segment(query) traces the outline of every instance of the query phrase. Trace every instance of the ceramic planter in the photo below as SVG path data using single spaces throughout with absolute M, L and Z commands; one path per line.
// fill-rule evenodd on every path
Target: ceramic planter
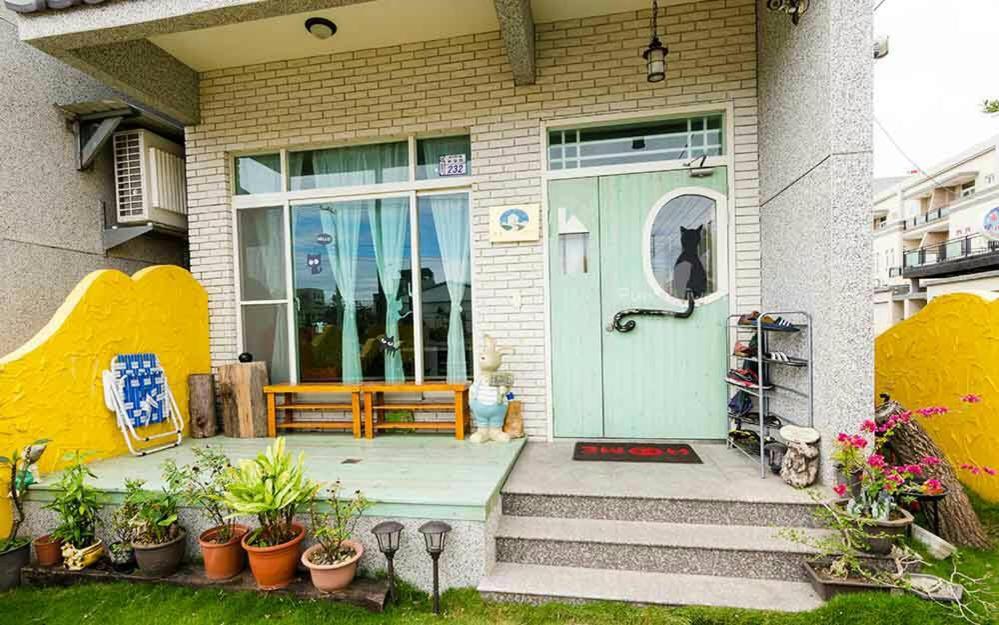
M 236 524 L 233 528 L 233 534 L 227 542 L 221 543 L 214 541 L 222 528 L 216 527 L 205 531 L 199 537 L 199 543 L 203 557 L 206 577 L 213 580 L 225 580 L 234 577 L 244 570 L 246 562 L 246 554 L 242 545 L 242 538 L 248 531 L 248 527 Z
M 186 546 L 185 542 L 187 534 L 183 528 L 179 528 L 179 535 L 166 543 L 154 544 L 132 543 L 138 568 L 145 575 L 152 577 L 163 577 L 173 574 L 179 568 L 184 556 Z
M 820 569 L 827 565 L 829 561 L 818 561 L 814 562 L 806 562 L 803 566 L 809 581 L 815 591 L 823 600 L 827 601 L 840 594 L 849 594 L 861 592 L 879 591 L 883 592 L 890 591 L 893 587 L 862 580 L 849 578 L 845 579 L 830 577 L 823 574 Z
M 0 553 L 0 592 L 5 591 L 20 585 L 20 581 L 21 569 L 29 564 L 30 560 L 30 542 L 25 541 L 23 545 Z
M 104 544 L 99 538 L 93 544 L 83 548 L 77 548 L 67 543 L 63 543 L 62 548 L 63 560 L 67 569 L 74 571 L 80 571 L 97 562 L 105 552 Z
M 896 508 L 891 512 L 898 517 L 884 521 L 870 521 L 864 524 L 862 529 L 868 548 L 865 553 L 880 555 L 886 555 L 890 553 L 894 545 L 898 544 L 908 535 L 909 529 L 915 520 L 912 514 L 901 508 Z M 835 503 L 845 509 L 848 500 L 840 499 Z
M 47 534 L 36 538 L 32 541 L 35 551 L 38 565 L 44 567 L 52 567 L 60 564 L 63 560 L 62 551 L 62 540 L 54 539 L 51 535 Z
M 247 553 L 251 570 L 259 588 L 263 590 L 273 590 L 287 587 L 295 577 L 295 572 L 299 559 L 299 550 L 305 535 L 305 530 L 301 525 L 291 524 L 296 534 L 295 538 L 282 544 L 270 547 L 256 547 L 246 544 L 250 531 L 242 537 L 241 544 Z
M 136 564 L 134 550 L 130 543 L 122 543 L 118 542 L 109 546 L 107 553 L 113 570 L 118 573 L 130 573 L 135 570 Z
M 359 542 L 352 540 L 346 540 L 343 544 L 354 549 L 355 555 L 345 561 L 332 565 L 314 564 L 310 558 L 323 547 L 319 543 L 310 547 L 302 554 L 301 562 L 309 569 L 312 582 L 317 589 L 323 592 L 328 592 L 348 587 L 355 577 L 359 560 L 363 554 L 363 545 Z

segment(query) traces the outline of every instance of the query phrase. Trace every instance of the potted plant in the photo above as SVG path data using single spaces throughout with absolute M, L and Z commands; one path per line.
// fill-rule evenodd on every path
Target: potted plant
M 100 520 L 99 515 L 103 494 L 99 489 L 87 483 L 87 478 L 97 478 L 84 463 L 85 456 L 79 452 L 67 456 L 73 461 L 62 474 L 57 485 L 55 498 L 44 507 L 56 513 L 59 519 L 59 525 L 51 534 L 51 538 L 60 541 L 62 554 L 66 567 L 72 570 L 81 570 L 97 561 L 104 552 L 103 544 L 97 537 L 96 533 Z M 36 549 L 40 546 L 36 542 Z
M 860 430 L 876 435 L 872 453 L 866 456 L 862 450 L 868 445 L 863 434 L 839 434 L 835 443 L 837 458 L 852 458 L 846 466 L 856 478 L 856 484 L 839 484 L 833 489 L 841 499 L 836 502 L 854 521 L 864 540 L 858 547 L 867 552 L 886 556 L 906 535 L 914 519 L 900 504 L 910 502 L 918 492 L 931 494 L 943 488 L 937 479 L 923 479 L 932 466 L 939 463 L 939 458 L 925 457 L 920 463 L 896 466 L 891 465 L 879 451 L 888 439 L 894 425 L 880 428 L 872 421 L 865 421 Z
M 12 522 L 7 537 L 0 540 L 0 593 L 20 584 L 20 570 L 30 562 L 30 540 L 17 536 L 26 518 L 23 503 L 24 496 L 34 479 L 31 469 L 44 452 L 47 440 L 39 440 L 26 447 L 23 452 L 15 449 L 9 456 L 0 456 L 0 466 L 8 469 L 6 479 L 11 508 Z
M 114 571 L 120 573 L 131 573 L 136 567 L 134 552 L 132 545 L 133 533 L 133 520 L 137 512 L 133 504 L 123 502 L 120 506 L 116 507 L 112 513 L 108 526 L 112 540 L 107 547 L 107 554 Z M 126 479 L 126 486 L 130 482 Z
M 133 506 L 135 513 L 131 520 L 132 530 L 132 545 L 139 570 L 144 574 L 151 577 L 163 577 L 174 573 L 182 562 L 185 552 L 186 531 L 178 524 L 178 494 L 169 484 L 160 491 L 148 491 L 143 489 L 144 482 L 140 480 L 127 480 L 126 485 L 125 505 Z
M 229 460 L 218 448 L 208 446 L 194 448 L 195 462 L 179 468 L 173 460 L 168 460 L 164 467 L 164 474 L 167 481 L 179 490 L 182 499 L 190 505 L 198 506 L 214 525 L 200 534 L 198 541 L 203 557 L 206 576 L 210 579 L 221 580 L 229 579 L 241 573 L 245 567 L 246 555 L 241 543 L 249 528 L 236 522 L 224 498 L 233 477 Z
M 363 545 L 358 541 L 352 540 L 352 535 L 360 516 L 369 504 L 360 492 L 356 490 L 352 499 L 346 500 L 340 498 L 341 484 L 338 480 L 329 490 L 329 511 L 319 511 L 319 503 L 314 499 L 310 506 L 311 529 L 317 542 L 303 553 L 301 563 L 309 569 L 313 585 L 320 591 L 327 592 L 346 587 L 354 580 L 359 560 L 363 554 Z
M 260 527 L 245 534 L 241 542 L 249 557 L 250 567 L 259 588 L 268 590 L 286 587 L 293 579 L 299 556 L 299 547 L 305 535 L 304 528 L 293 521 L 296 511 L 311 502 L 318 489 L 318 484 L 306 478 L 304 470 L 304 455 L 300 454 L 296 462 L 285 450 L 285 440 L 279 437 L 268 449 L 252 460 L 244 460 L 232 471 L 231 480 L 224 498 L 225 505 L 236 515 L 257 516 Z

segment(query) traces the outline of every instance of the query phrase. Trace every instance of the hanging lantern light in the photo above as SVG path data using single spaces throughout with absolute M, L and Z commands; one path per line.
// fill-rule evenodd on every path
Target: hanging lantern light
M 669 50 L 664 46 L 659 38 L 657 30 L 658 4 L 657 0 L 653 0 L 650 24 L 650 42 L 648 46 L 642 54 L 647 63 L 647 81 L 652 83 L 664 81 L 666 72 L 666 56 Z

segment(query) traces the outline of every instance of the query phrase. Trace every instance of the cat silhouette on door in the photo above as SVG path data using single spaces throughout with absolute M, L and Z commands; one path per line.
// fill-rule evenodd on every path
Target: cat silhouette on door
M 703 225 L 692 230 L 680 226 L 681 240 L 681 251 L 674 265 L 673 278 L 673 295 L 679 298 L 686 298 L 688 292 L 692 293 L 695 298 L 701 298 L 708 289 L 708 279 L 707 272 L 699 256 L 698 251 L 702 240 L 703 230 Z

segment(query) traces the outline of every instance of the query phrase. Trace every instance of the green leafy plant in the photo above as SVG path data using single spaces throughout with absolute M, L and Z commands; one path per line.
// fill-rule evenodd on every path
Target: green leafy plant
M 354 549 L 343 545 L 344 541 L 350 539 L 363 511 L 368 508 L 370 504 L 358 489 L 349 500 L 340 497 L 342 486 L 338 479 L 328 490 L 329 496 L 329 511 L 320 511 L 318 498 L 313 498 L 310 507 L 310 517 L 313 536 L 321 546 L 311 557 L 314 564 L 332 565 L 354 556 Z
M 214 540 L 219 543 L 227 543 L 234 535 L 236 522 L 231 510 L 225 502 L 225 496 L 234 477 L 230 460 L 216 446 L 194 447 L 195 462 L 181 467 L 171 459 L 164 464 L 164 478 L 171 487 L 178 490 L 183 501 L 190 505 L 199 506 L 218 530 Z
M 177 522 L 178 494 L 169 484 L 160 491 L 149 491 L 143 489 L 145 482 L 141 480 L 127 480 L 124 504 L 134 511 L 130 523 L 132 530 L 132 542 L 150 545 L 162 544 L 171 541 L 180 534 L 180 528 Z
M 0 541 L 0 553 L 19 548 L 27 543 L 27 539 L 19 539 L 18 535 L 20 528 L 26 520 L 26 515 L 23 504 L 24 497 L 34 480 L 31 468 L 40 458 L 46 447 L 49 439 L 40 439 L 25 447 L 23 451 L 15 449 L 9 456 L 0 456 L 0 467 L 7 467 L 8 471 L 7 479 L 8 491 L 12 514 L 12 522 L 7 537 Z
M 55 498 L 44 507 L 54 511 L 59 519 L 59 526 L 52 532 L 52 536 L 77 549 L 82 549 L 96 543 L 96 530 L 100 522 L 99 513 L 103 497 L 102 491 L 86 482 L 88 478 L 96 478 L 95 474 L 84 464 L 85 455 L 77 451 L 65 457 L 73 462 L 62 474 L 58 483 Z
M 319 488 L 317 483 L 306 478 L 304 470 L 304 454 L 300 454 L 295 462 L 285 450 L 285 438 L 277 438 L 275 442 L 253 460 L 242 460 L 238 466 L 231 469 L 231 479 L 224 497 L 224 504 L 232 511 L 231 517 L 242 515 L 257 517 L 260 527 L 249 534 L 246 539 L 249 545 L 261 547 L 280 545 L 296 537 L 292 522 L 296 512 L 311 502 Z

